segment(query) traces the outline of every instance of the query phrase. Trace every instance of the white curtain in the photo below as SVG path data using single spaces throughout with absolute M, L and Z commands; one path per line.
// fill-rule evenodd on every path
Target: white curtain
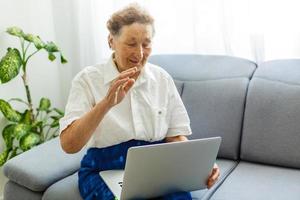
M 299 22 L 300 16 L 300 1 L 294 0 L 194 0 L 137 0 L 136 2 L 148 9 L 155 19 L 156 34 L 154 39 L 153 54 L 171 53 L 169 54 L 180 53 L 185 54 L 189 53 L 200 54 L 230 55 L 244 58 L 252 60 L 257 63 L 273 59 L 292 58 L 300 58 L 300 26 Z M 53 8 L 54 24 L 57 36 L 67 51 L 72 68 L 69 78 L 64 77 L 64 83 L 68 85 L 71 78 L 81 69 L 86 66 L 101 62 L 103 59 L 107 59 L 111 53 L 107 44 L 107 38 L 108 32 L 106 28 L 106 22 L 113 12 L 133 2 L 130 0 L 112 0 L 108 1 L 96 0 L 53 0 Z M 68 91 L 69 86 L 65 86 L 65 91 Z

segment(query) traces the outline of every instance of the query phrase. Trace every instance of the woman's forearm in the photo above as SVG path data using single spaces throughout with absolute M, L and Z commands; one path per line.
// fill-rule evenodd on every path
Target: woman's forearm
M 165 140 L 167 142 L 174 142 L 183 141 L 187 141 L 188 139 L 186 136 L 182 135 L 177 135 L 179 136 L 170 137 L 166 137 Z
M 76 120 L 69 126 L 60 134 L 60 139 L 61 145 L 63 149 L 66 153 L 76 153 L 81 150 L 83 146 L 87 143 L 90 138 L 99 124 L 102 120 L 107 112 L 109 111 L 110 107 L 107 101 L 105 99 L 95 105 L 92 109 L 80 118 Z

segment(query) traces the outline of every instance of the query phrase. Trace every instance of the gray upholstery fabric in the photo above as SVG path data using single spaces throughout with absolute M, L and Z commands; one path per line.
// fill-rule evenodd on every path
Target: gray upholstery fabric
M 246 96 L 247 88 L 249 80 L 246 78 L 235 78 L 233 79 L 228 79 L 205 81 L 185 82 L 182 98 L 190 117 L 192 130 L 193 134 L 189 138 L 199 138 L 217 136 L 222 136 L 222 141 L 218 156 L 223 158 L 234 159 L 238 159 L 242 120 L 244 112 L 244 107 Z
M 250 78 L 252 75 L 256 67 L 256 64 L 248 60 L 234 57 L 226 56 L 204 55 L 183 55 L 185 54 L 178 55 L 173 55 L 154 55 L 149 58 L 149 62 L 160 66 L 170 73 L 173 78 L 179 80 L 191 81 L 200 80 L 207 80 L 227 78 L 245 77 Z
M 195 191 L 191 193 L 193 199 L 205 200 L 210 198 L 215 191 L 222 183 L 225 179 L 232 171 L 236 166 L 238 162 L 234 161 L 225 159 L 219 159 L 216 161 L 220 169 L 221 173 L 219 179 L 212 188 L 204 190 Z
M 268 199 L 277 200 L 281 200 L 285 199 L 290 200 L 300 200 L 300 192 L 299 188 L 300 184 L 300 171 L 298 170 L 273 166 L 254 164 L 255 163 L 240 162 L 231 174 L 226 179 L 223 183 L 213 195 L 211 199 L 214 200 L 270 200 Z
M 255 73 L 255 77 L 259 77 L 265 79 L 273 80 L 274 81 L 278 81 L 295 84 L 300 84 L 300 69 L 299 71 L 300 65 L 300 59 L 289 59 L 285 60 L 279 60 L 269 61 L 261 64 L 258 69 Z
M 182 81 L 174 80 L 174 82 L 178 91 L 179 94 L 182 95 L 183 86 L 183 82 Z
M 5 165 L 3 170 L 5 175 L 12 181 L 34 191 L 44 191 L 48 186 L 66 176 L 73 173 L 79 169 L 80 161 L 83 156 L 84 150 L 76 154 L 67 154 L 63 152 L 60 146 L 59 141 L 59 137 L 54 139 L 28 151 L 22 154 L 22 156 L 18 156 L 8 161 Z
M 274 81 L 266 80 L 259 78 L 253 78 L 250 85 L 248 95 L 245 113 L 244 126 L 242 139 L 241 158 L 245 160 L 284 166 L 300 168 L 300 108 L 300 85 L 290 84 Z M 300 66 L 299 68 L 299 75 L 300 73 Z
M 46 190 L 42 199 L 45 200 L 82 200 L 78 188 L 78 176 L 77 172 L 57 182 L 52 185 Z
M 4 191 L 4 200 L 41 200 L 42 198 L 43 193 L 41 192 L 33 192 L 33 191 L 19 185 L 11 181 L 8 181 L 5 186 Z
M 77 173 L 74 173 L 74 174 L 67 177 L 50 186 L 46 191 L 42 199 L 45 200 L 82 200 L 82 199 L 79 194 L 77 180 L 78 182 L 78 177 Z M 221 175 L 219 181 L 209 190 L 201 190 L 192 192 L 192 195 L 193 199 L 208 199 L 222 182 L 231 172 L 236 166 L 238 162 L 224 159 L 219 159 L 218 158 L 217 163 L 219 166 L 221 171 Z

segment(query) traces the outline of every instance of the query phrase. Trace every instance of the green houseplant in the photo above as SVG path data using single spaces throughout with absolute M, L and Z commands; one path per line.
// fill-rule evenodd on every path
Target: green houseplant
M 24 33 L 23 30 L 17 27 L 9 27 L 6 32 L 11 35 L 19 38 L 21 46 L 20 49 L 14 48 L 8 48 L 5 56 L 0 60 L 0 84 L 6 83 L 13 79 L 22 71 L 22 75 L 21 75 L 25 89 L 27 99 L 26 101 L 19 98 L 13 98 L 6 101 L 0 98 L 0 110 L 5 118 L 9 121 L 8 125 L 3 128 L 2 135 L 5 145 L 5 149 L 0 155 L 0 167 L 9 159 L 23 152 L 56 136 L 58 131 L 59 120 L 64 114 L 64 112 L 56 108 L 51 108 L 51 103 L 49 99 L 44 97 L 40 98 L 39 107 L 35 108 L 33 107 L 32 100 L 28 83 L 26 70 L 29 59 L 41 50 L 45 50 L 48 54 L 48 58 L 51 62 L 56 59 L 55 54 L 59 54 L 61 63 L 66 63 L 67 61 L 63 56 L 56 44 L 52 42 L 43 42 L 39 36 Z M 26 108 L 24 111 L 20 112 L 12 108 L 10 103 L 14 101 L 25 104 Z

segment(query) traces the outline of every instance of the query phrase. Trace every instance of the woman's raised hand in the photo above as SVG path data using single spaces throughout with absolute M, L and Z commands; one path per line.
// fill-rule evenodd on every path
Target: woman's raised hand
M 122 101 L 129 90 L 133 85 L 135 83 L 135 79 L 131 78 L 139 72 L 139 71 L 137 67 L 133 67 L 120 73 L 120 74 L 112 83 L 105 98 L 108 103 L 109 106 L 112 107 Z

